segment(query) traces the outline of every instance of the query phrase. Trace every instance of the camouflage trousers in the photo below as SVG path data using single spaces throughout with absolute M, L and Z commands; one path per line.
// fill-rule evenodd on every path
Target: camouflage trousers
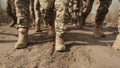
M 65 31 L 65 25 L 68 21 L 69 20 L 68 7 L 69 0 L 64 0 L 66 1 L 62 0 L 61 1 L 59 0 L 36 0 L 35 3 L 35 8 L 36 6 L 35 11 L 35 16 L 36 22 L 40 23 L 40 21 L 41 23 L 43 18 L 44 20 L 48 25 L 49 26 L 53 28 L 55 28 L 56 34 L 57 36 L 61 36 L 61 33 L 62 35 Z
M 15 21 L 17 21 L 17 19 L 16 15 L 14 2 L 16 0 L 5 0 L 5 10 L 10 17 Z
M 103 21 L 104 21 L 105 17 L 109 10 L 109 6 L 111 5 L 112 1 L 113 0 L 99 0 L 100 2 L 99 8 L 97 9 L 97 13 L 95 21 L 97 22 L 94 22 L 98 25 L 102 25 Z
M 95 0 L 82 0 L 81 3 L 82 1 L 81 5 L 82 3 L 81 7 L 82 6 L 80 9 L 80 26 L 85 26 L 86 22 L 86 19 L 90 13 L 91 12 L 94 1 Z
M 69 15 L 68 10 L 69 0 L 39 0 L 40 7 L 39 7 L 43 15 L 46 22 L 50 24 L 48 25 L 54 26 L 55 28 L 56 34 L 57 36 L 61 36 L 65 31 L 65 22 L 66 24 L 69 20 Z M 30 14 L 29 9 L 29 0 L 15 0 L 16 14 L 18 18 L 18 27 L 21 28 L 28 28 L 29 24 L 29 14 L 30 16 L 29 12 Z
M 107 13 L 108 13 L 110 5 L 111 5 L 112 0 L 99 0 L 100 2 L 99 8 L 97 10 L 96 18 L 95 19 L 95 23 L 98 25 L 102 25 L 103 22 Z M 84 23 L 86 19 L 89 14 L 91 11 L 93 4 L 94 0 L 88 1 L 90 0 L 81 0 L 83 1 L 82 5 L 83 3 L 82 7 L 83 6 L 81 11 L 82 13 L 81 14 L 81 18 L 82 18 L 81 22 L 84 22 L 80 25 L 82 25 L 86 24 Z
M 17 18 L 17 27 L 20 28 L 24 28 L 28 29 L 30 25 L 30 11 L 29 10 L 30 0 L 15 0 L 14 4 L 15 3 L 16 14 Z
M 41 22 L 42 23 L 43 18 L 41 13 L 40 6 L 40 1 L 39 0 L 35 0 L 34 2 L 34 6 L 35 18 L 35 22 L 38 26 Z
M 29 6 L 30 12 L 30 16 L 32 20 L 33 23 L 35 20 L 35 15 L 34 8 L 34 4 L 35 0 L 30 0 L 30 8 Z

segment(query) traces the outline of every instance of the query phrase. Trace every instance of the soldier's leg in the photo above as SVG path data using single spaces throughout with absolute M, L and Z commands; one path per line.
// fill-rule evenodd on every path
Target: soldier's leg
M 10 27 L 14 27 L 17 23 L 17 18 L 14 14 L 13 19 L 14 20 L 10 23 Z
M 77 26 L 77 18 L 76 11 L 73 11 L 71 14 L 72 18 L 71 16 L 72 20 L 72 24 L 73 26 Z
M 94 36 L 97 37 L 104 37 L 105 36 L 102 30 L 103 26 L 102 28 L 102 25 L 104 21 L 105 17 L 109 10 L 109 6 L 111 5 L 112 0 L 98 0 L 100 1 L 100 5 L 97 11 L 97 13 L 95 21 L 94 32 Z
M 120 7 L 119 9 L 119 16 L 118 20 L 119 18 L 118 23 L 118 30 L 119 32 L 116 38 L 112 47 L 115 49 L 120 49 Z
M 36 0 L 30 0 L 30 13 L 32 21 L 33 26 L 35 26 L 35 18 L 34 5 L 34 1 Z
M 11 24 L 9 25 L 12 27 L 15 25 L 17 20 L 15 19 L 17 19 L 15 15 L 15 13 L 11 12 L 15 10 L 12 10 L 12 5 L 14 5 L 14 2 L 13 4 L 11 0 L 5 0 L 5 8 L 6 12 L 13 20 Z
M 65 27 L 66 29 L 65 25 L 67 22 L 68 24 L 69 19 L 69 11 L 68 13 L 69 7 L 68 8 L 69 2 L 69 0 L 63 0 L 59 1 L 61 0 L 56 0 L 55 2 L 56 14 L 55 27 L 56 34 L 55 43 L 55 50 L 58 51 L 65 51 L 66 49 L 64 42 L 64 41 L 63 37 L 64 39 Z
M 78 19 L 76 18 L 78 17 L 77 13 L 79 10 L 79 6 L 78 8 L 79 4 L 79 0 L 73 0 L 73 8 L 72 6 L 73 14 L 72 13 L 73 17 L 74 21 L 73 19 L 74 24 L 72 25 L 77 26 Z
M 40 6 L 39 0 L 35 0 L 34 2 L 34 6 L 35 16 L 35 24 L 36 32 L 41 32 L 40 25 L 42 21 L 41 15 Z
M 18 32 L 18 40 L 16 44 L 15 45 L 16 50 L 17 49 L 21 48 L 25 48 L 27 46 L 28 42 L 28 34 L 29 22 L 30 18 L 29 20 L 30 15 L 29 8 L 29 0 L 15 0 L 16 16 L 17 16 Z
M 12 11 L 11 15 L 13 16 L 11 16 L 13 19 L 12 24 L 11 22 L 10 26 L 13 27 L 17 24 L 17 20 L 15 7 L 14 1 L 16 0 L 11 0 L 11 7 L 12 5 L 11 13 Z
M 72 3 L 73 5 L 72 0 L 70 0 L 69 3 L 69 8 L 70 20 L 70 24 L 73 24 L 73 20 L 72 15 L 73 17 L 72 12 L 73 14 L 72 9 L 72 5 L 73 7 Z
M 50 36 L 54 36 L 55 34 L 54 23 L 55 17 L 54 4 L 54 0 L 40 0 L 41 9 L 42 15 L 44 19 L 44 20 L 48 25 L 48 35 Z
M 10 4 L 10 0 L 5 0 L 5 10 L 8 15 L 12 18 L 11 16 L 13 15 L 10 13 L 12 13 L 11 9 L 12 9 Z
M 82 22 L 81 26 L 85 26 L 86 22 L 86 19 L 90 13 L 93 5 L 94 0 L 86 0 L 85 10 L 83 10 L 82 17 L 83 21 L 82 19 Z
M 78 22 L 78 26 L 81 30 L 83 27 L 82 28 L 83 18 L 83 8 L 84 6 L 83 1 L 85 0 L 80 0 L 79 4 L 80 3 L 79 9 L 80 7 L 80 10 L 78 14 L 79 15 L 78 19 L 79 21 Z

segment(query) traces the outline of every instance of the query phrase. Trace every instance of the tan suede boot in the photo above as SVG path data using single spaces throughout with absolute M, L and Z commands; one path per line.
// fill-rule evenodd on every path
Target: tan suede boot
M 120 34 L 116 37 L 116 41 L 115 39 L 114 43 L 112 47 L 117 50 L 118 49 L 119 51 L 120 47 Z
M 104 26 L 100 25 L 100 30 L 99 28 L 100 33 L 100 37 L 105 37 L 105 34 L 103 32 L 103 27 Z
M 94 37 L 98 37 L 97 38 L 101 37 L 105 37 L 105 35 L 102 30 L 102 25 L 95 25 L 94 28 Z
M 15 45 L 15 49 L 19 49 L 24 48 L 27 46 L 28 42 L 28 29 L 20 28 L 18 30 L 19 34 L 17 43 Z
M 66 47 L 65 47 L 63 39 L 59 37 L 56 37 L 55 42 L 55 50 L 59 52 L 66 51 Z
M 55 36 L 55 31 L 53 27 L 48 25 L 48 35 L 51 37 Z

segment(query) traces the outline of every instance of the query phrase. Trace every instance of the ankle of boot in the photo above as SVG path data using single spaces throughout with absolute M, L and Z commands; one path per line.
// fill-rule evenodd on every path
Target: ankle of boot
M 56 41 L 56 43 L 59 44 L 64 44 L 64 42 L 62 38 L 58 38 L 57 36 Z
M 18 31 L 24 33 L 28 33 L 28 29 L 23 28 L 19 28 Z

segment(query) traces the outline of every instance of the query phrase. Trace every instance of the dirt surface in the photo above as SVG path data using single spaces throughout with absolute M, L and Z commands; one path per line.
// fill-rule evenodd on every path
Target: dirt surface
M 105 28 L 105 32 L 106 36 L 105 38 L 94 38 L 92 34 L 93 34 L 92 32 L 93 28 L 91 27 L 87 27 L 83 29 L 85 30 L 79 30 L 75 28 L 69 28 L 73 30 L 71 30 L 65 34 L 65 43 L 67 47 L 67 52 L 58 52 L 54 51 L 54 39 L 52 38 L 47 37 L 47 34 L 35 33 L 34 34 L 34 29 L 30 29 L 29 34 L 30 42 L 28 47 L 24 49 L 15 50 L 14 47 L 14 45 L 17 40 L 17 31 L 15 28 L 11 28 L 7 26 L 0 26 L 0 68 L 120 68 L 120 52 L 119 50 L 115 50 L 111 47 L 115 39 L 116 35 L 116 34 L 114 31 L 114 29 Z

